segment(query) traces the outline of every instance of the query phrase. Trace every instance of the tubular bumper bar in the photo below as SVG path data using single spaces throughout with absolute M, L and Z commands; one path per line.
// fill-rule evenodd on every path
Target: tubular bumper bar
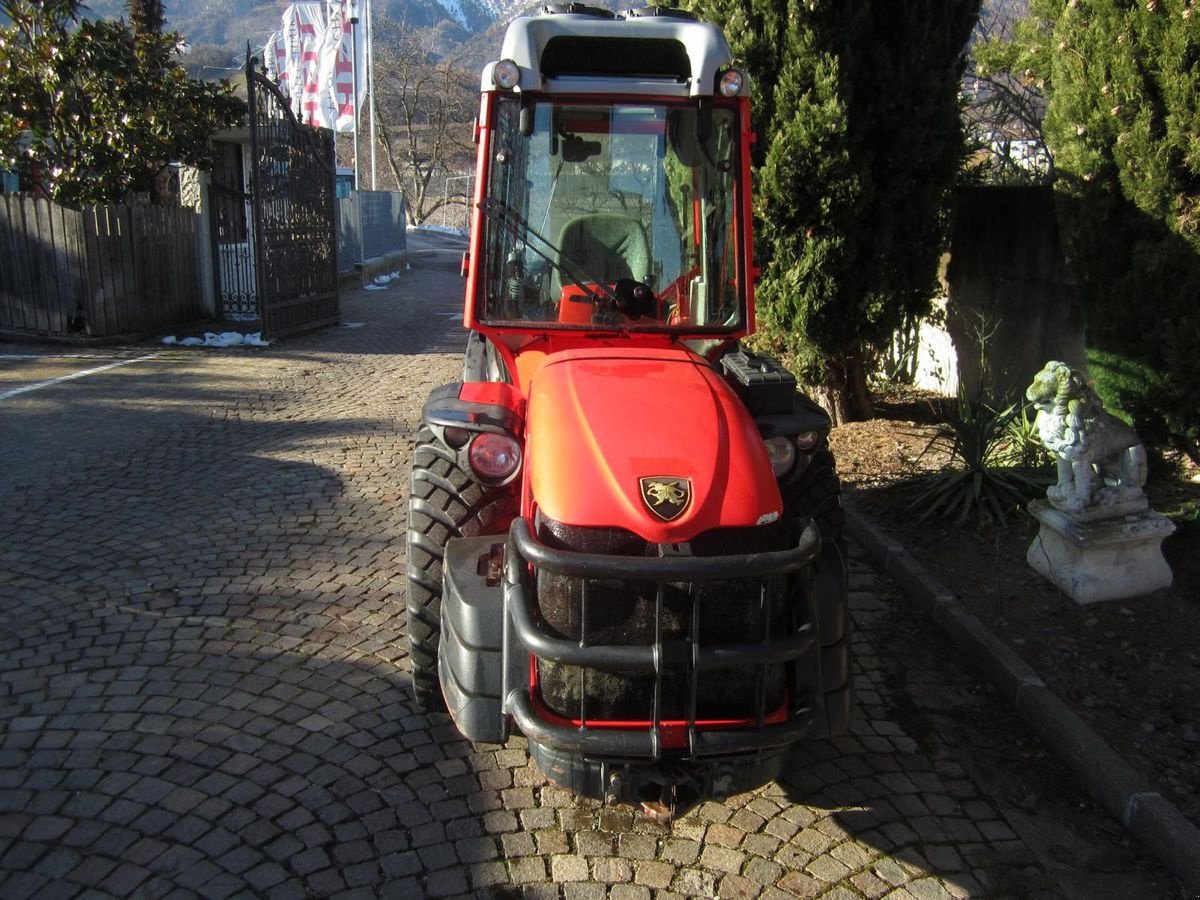
M 532 741 L 559 749 L 589 755 L 659 759 L 661 745 L 658 729 L 634 730 L 606 728 L 571 727 L 555 724 L 538 717 L 526 689 L 511 690 L 507 697 L 507 708 L 524 735 Z M 812 708 L 803 708 L 797 716 L 786 722 L 751 728 L 702 730 L 693 725 L 688 727 L 688 755 L 692 757 L 736 755 L 786 746 L 800 740 L 812 725 L 813 713 Z
M 528 654 L 553 662 L 585 668 L 654 673 L 658 685 L 667 668 L 686 668 L 693 672 L 692 716 L 686 726 L 688 755 L 695 757 L 744 754 L 785 746 L 801 739 L 814 720 L 812 707 L 794 708 L 787 722 L 765 723 L 764 692 L 760 686 L 758 708 L 748 715 L 749 724 L 699 729 L 694 721 L 696 672 L 752 666 L 764 674 L 767 665 L 788 663 L 815 654 L 815 623 L 812 616 L 787 636 L 770 640 L 769 620 L 764 622 L 762 642 L 706 644 L 691 640 L 659 640 L 641 645 L 588 644 L 586 627 L 582 627 L 580 641 L 548 636 L 539 626 L 536 613 L 537 600 L 527 566 L 566 577 L 657 583 L 660 602 L 664 585 L 670 583 L 780 577 L 803 571 L 819 554 L 821 540 L 815 524 L 809 523 L 794 547 L 785 550 L 709 557 L 677 556 L 639 557 L 581 553 L 550 548 L 533 536 L 528 519 L 518 518 L 512 523 L 505 552 L 506 647 L 504 707 L 529 740 L 573 753 L 655 759 L 661 757 L 662 735 L 656 711 L 653 725 L 643 728 L 589 727 L 584 716 L 578 728 L 540 716 L 530 695 Z M 580 615 L 587 626 L 586 598 Z M 655 686 L 655 709 L 660 688 Z
M 510 527 L 507 564 L 513 562 L 513 551 L 538 568 L 557 574 L 595 579 L 668 582 L 726 580 L 733 576 L 747 578 L 788 574 L 799 571 L 815 559 L 820 550 L 820 535 L 814 523 L 810 522 L 801 535 L 796 547 L 781 551 L 705 557 L 680 556 L 640 557 L 592 554 L 553 549 L 543 544 L 532 535 L 527 518 L 516 518 Z

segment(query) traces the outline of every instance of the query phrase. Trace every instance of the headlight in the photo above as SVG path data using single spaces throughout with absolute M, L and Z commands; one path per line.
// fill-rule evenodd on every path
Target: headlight
M 504 90 L 511 90 L 518 85 L 520 78 L 520 69 L 514 61 L 505 58 L 496 63 L 493 69 L 492 77 L 495 85 Z
M 800 450 L 806 452 L 815 448 L 820 440 L 820 433 L 815 431 L 803 432 L 795 436 L 795 441 Z
M 792 468 L 796 459 L 796 447 L 791 438 L 779 436 L 767 439 L 764 443 L 775 477 L 782 477 Z
M 482 478 L 489 481 L 502 481 L 515 473 L 521 462 L 521 448 L 517 441 L 509 436 L 490 432 L 477 434 L 472 442 L 468 451 L 468 461 L 473 471 Z

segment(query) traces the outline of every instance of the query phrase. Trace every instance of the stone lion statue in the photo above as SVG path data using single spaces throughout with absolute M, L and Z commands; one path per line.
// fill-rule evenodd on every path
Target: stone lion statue
M 1050 361 L 1037 374 L 1025 394 L 1037 411 L 1035 423 L 1043 445 L 1056 456 L 1058 482 L 1047 490 L 1047 498 L 1056 508 L 1079 513 L 1089 507 L 1129 502 L 1142 498 L 1147 474 L 1146 452 L 1136 433 L 1127 425 L 1106 411 L 1095 393 L 1072 368 L 1060 361 Z

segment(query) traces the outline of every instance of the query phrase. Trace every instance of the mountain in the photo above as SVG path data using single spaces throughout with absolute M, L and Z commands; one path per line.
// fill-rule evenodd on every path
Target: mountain
M 198 77 L 220 77 L 242 68 L 247 42 L 256 53 L 280 26 L 282 14 L 291 0 L 165 0 L 168 27 L 181 33 L 191 48 L 184 65 Z M 373 0 L 373 17 L 378 24 L 387 19 L 429 33 L 431 44 L 439 56 L 456 59 L 473 71 L 497 53 L 505 24 L 518 14 L 558 0 Z M 994 34 L 1007 32 L 1013 20 L 1026 14 L 1029 0 L 983 0 L 980 32 Z M 84 0 L 91 15 L 103 18 L 128 18 L 126 0 Z M 648 4 L 657 0 L 585 0 L 590 3 L 615 9 Z
M 290 3 L 285 0 L 165 0 L 167 27 L 180 33 L 209 69 L 240 65 L 248 42 L 253 50 L 261 49 L 272 32 L 279 30 L 283 12 Z M 530 4 L 530 0 L 373 0 L 373 15 L 376 21 L 390 20 L 416 29 L 437 31 L 437 45 L 452 55 L 453 49 L 500 21 L 505 21 Z M 85 0 L 87 14 L 99 18 L 128 18 L 127 3 L 123 0 Z

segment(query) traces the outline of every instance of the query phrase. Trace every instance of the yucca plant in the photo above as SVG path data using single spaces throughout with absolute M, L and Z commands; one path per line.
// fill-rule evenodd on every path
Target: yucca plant
M 1015 445 L 1014 428 L 1022 429 L 1022 410 L 1014 403 L 997 410 L 979 398 L 971 399 L 960 389 L 956 405 L 917 459 L 937 451 L 949 458 L 939 471 L 921 477 L 914 482 L 908 508 L 917 512 L 918 521 L 937 516 L 961 525 L 973 518 L 981 524 L 1006 524 L 1009 516 L 1021 508 L 1030 500 L 1044 493 L 1049 480 L 1030 467 L 1011 465 Z M 1035 435 L 1026 412 L 1024 419 L 1026 436 Z
M 994 461 L 1010 466 L 1031 470 L 1040 469 L 1053 463 L 1053 456 L 1043 445 L 1036 423 L 1036 413 L 1032 412 L 1032 404 L 1024 403 L 1017 407 L 1014 413 L 1004 426 L 1004 438 L 997 448 Z

